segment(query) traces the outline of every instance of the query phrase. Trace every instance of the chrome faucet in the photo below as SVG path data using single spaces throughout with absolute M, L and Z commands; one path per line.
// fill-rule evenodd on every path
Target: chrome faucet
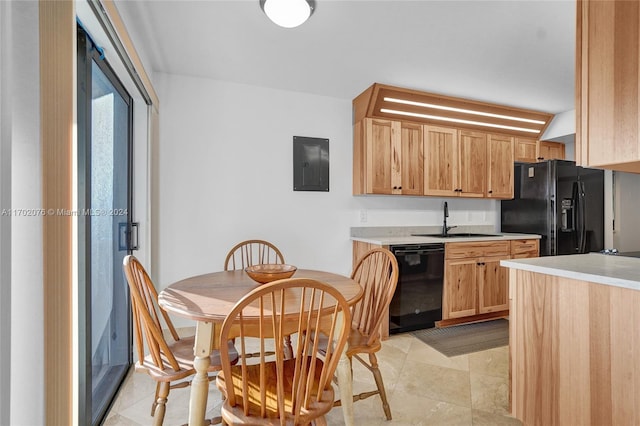
M 449 217 L 448 204 L 445 200 L 444 205 L 444 217 L 442 233 L 443 237 L 448 235 L 448 231 L 454 228 L 456 228 L 456 226 L 447 226 L 447 218 Z

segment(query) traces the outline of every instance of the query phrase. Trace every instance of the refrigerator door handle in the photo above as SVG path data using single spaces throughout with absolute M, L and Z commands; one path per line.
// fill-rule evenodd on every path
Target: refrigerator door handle
M 586 252 L 586 235 L 585 212 L 585 194 L 584 183 L 580 181 L 576 182 L 577 188 L 577 196 L 576 200 L 577 204 L 577 219 L 578 253 L 582 254 Z

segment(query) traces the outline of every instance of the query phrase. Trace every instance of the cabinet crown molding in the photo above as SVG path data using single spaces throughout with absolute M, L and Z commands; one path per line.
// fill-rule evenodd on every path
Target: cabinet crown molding
M 353 113 L 354 123 L 366 118 L 379 118 L 449 126 L 460 128 L 528 137 L 539 139 L 553 118 L 553 114 L 542 112 L 464 99 L 375 83 L 353 100 Z

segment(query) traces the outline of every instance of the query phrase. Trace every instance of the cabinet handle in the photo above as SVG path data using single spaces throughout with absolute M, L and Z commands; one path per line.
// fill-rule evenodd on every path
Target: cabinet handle
M 478 262 L 477 265 L 480 266 L 484 266 L 485 264 L 485 262 Z
M 543 160 L 546 158 L 542 157 L 538 157 L 537 160 Z
M 489 189 L 488 194 L 492 194 L 493 192 L 494 191 L 490 190 Z
M 401 190 L 402 188 L 402 186 L 400 186 L 397 188 Z

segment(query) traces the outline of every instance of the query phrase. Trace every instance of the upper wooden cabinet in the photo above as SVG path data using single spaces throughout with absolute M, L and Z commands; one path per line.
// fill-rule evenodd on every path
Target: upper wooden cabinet
M 553 159 L 565 159 L 565 146 L 563 143 L 547 141 L 538 141 L 534 139 L 517 137 L 515 139 L 515 152 L 514 159 L 515 161 L 531 163 Z
M 546 141 L 538 141 L 538 148 L 537 161 L 543 161 L 553 159 L 558 159 L 562 160 L 565 159 L 565 146 L 563 143 Z
M 389 120 L 371 119 L 365 119 L 353 134 L 357 136 L 354 141 L 354 154 L 360 158 L 354 159 L 354 193 L 384 194 L 423 195 L 423 171 L 424 163 L 422 125 Z
M 551 114 L 449 97 L 383 85 L 376 83 L 353 100 L 354 142 L 353 194 L 366 194 L 426 195 L 448 197 L 511 198 L 513 194 L 514 137 L 522 138 L 532 134 L 542 134 L 551 118 Z M 439 125 L 443 122 L 451 125 L 446 127 Z M 493 134 L 491 128 L 500 133 Z
M 514 188 L 514 138 L 509 136 L 489 134 L 487 137 L 487 184 L 486 197 L 490 198 L 505 199 L 513 198 Z
M 425 157 L 424 180 L 425 195 L 444 196 L 457 196 L 459 184 L 458 135 L 458 130 L 444 127 L 429 126 L 425 126 L 424 136 L 425 142 Z
M 411 195 L 424 195 L 423 187 L 424 177 L 424 153 L 423 126 L 415 123 L 402 122 L 400 126 L 401 160 L 401 190 L 402 194 Z
M 461 197 L 484 197 L 486 190 L 487 168 L 487 135 L 484 133 L 464 130 L 459 132 L 459 159 L 458 170 L 459 182 L 458 195 Z
M 508 199 L 513 197 L 513 180 L 514 144 L 513 137 L 433 126 L 425 126 L 425 194 L 437 196 L 454 196 L 474 198 L 487 198 Z
M 640 75 L 638 71 L 640 67 L 640 1 L 599 1 L 577 0 L 576 120 L 576 162 L 583 166 L 604 168 L 630 172 L 640 173 L 640 127 L 638 123 L 640 112 Z
M 536 139 L 525 138 L 521 137 L 515 137 L 515 161 L 523 162 L 532 163 L 537 161 L 538 151 L 538 143 Z
M 482 133 L 434 126 L 425 126 L 425 195 L 442 196 L 484 197 L 486 174 L 486 135 Z
M 354 126 L 354 194 L 428 195 L 432 196 L 509 199 L 513 197 L 513 137 L 445 127 L 429 126 L 399 121 L 367 118 Z

